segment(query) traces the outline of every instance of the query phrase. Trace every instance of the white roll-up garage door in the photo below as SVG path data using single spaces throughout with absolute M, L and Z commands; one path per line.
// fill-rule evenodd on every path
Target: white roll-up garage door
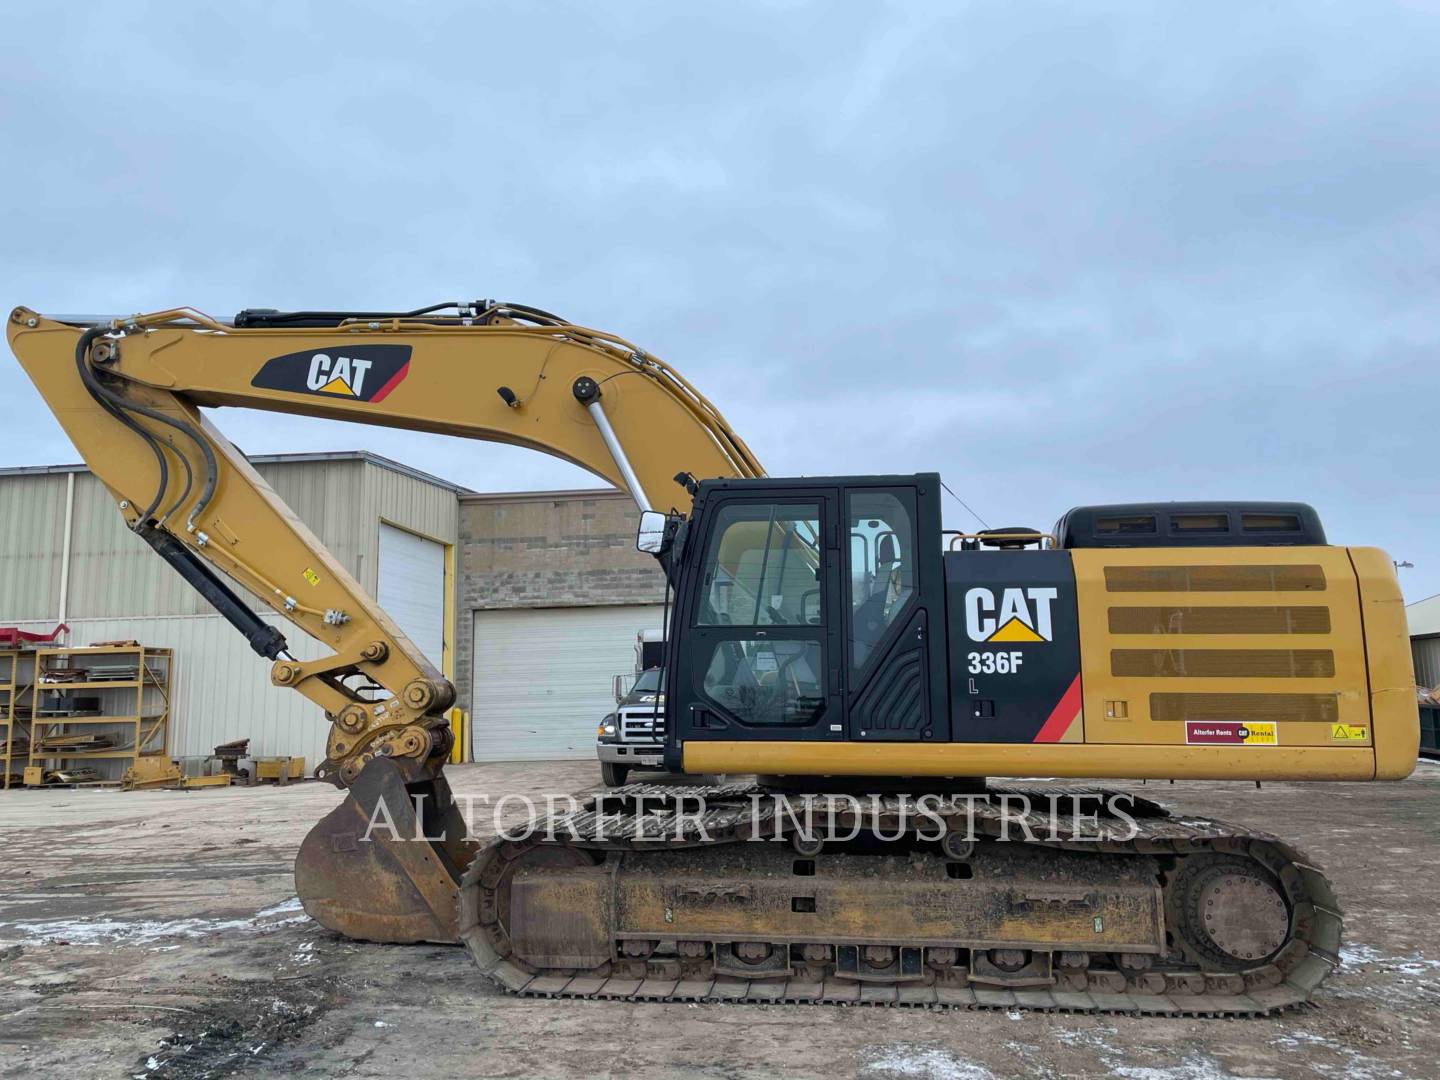
M 443 544 L 387 524 L 380 523 L 377 601 L 406 635 L 438 670 L 442 665 L 445 628 L 445 548 Z
M 479 611 L 474 612 L 472 706 L 473 742 L 476 761 L 533 760 L 593 757 L 598 720 L 614 709 L 612 676 L 633 671 L 636 632 L 662 626 L 662 605 L 609 606 Z

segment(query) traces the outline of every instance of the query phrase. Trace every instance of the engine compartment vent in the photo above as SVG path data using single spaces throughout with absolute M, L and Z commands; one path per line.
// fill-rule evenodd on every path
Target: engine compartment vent
M 1328 541 L 1314 508 L 1302 503 L 1238 502 L 1169 502 L 1075 507 L 1064 515 L 1056 525 L 1055 535 L 1061 548 L 1216 546 L 1323 546 Z
M 1335 674 L 1335 662 L 1332 650 L 1230 649 L 1152 650 L 1148 649 L 1112 649 L 1111 654 L 1111 674 L 1118 677 L 1173 678 L 1332 678 Z
M 1331 629 L 1330 611 L 1326 606 L 1309 606 L 1113 607 L 1108 608 L 1108 627 L 1111 634 L 1328 634 Z
M 1326 576 L 1321 566 L 1316 564 L 1233 564 L 1229 565 L 1158 565 L 1138 566 L 1118 565 L 1105 567 L 1104 577 L 1107 592 L 1190 592 L 1323 591 L 1326 587 Z

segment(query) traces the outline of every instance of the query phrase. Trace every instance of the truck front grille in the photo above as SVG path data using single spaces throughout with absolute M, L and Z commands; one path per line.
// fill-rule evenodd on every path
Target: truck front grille
M 620 715 L 620 740 L 627 743 L 662 743 L 664 739 L 663 716 L 652 708 L 630 710 L 622 709 Z

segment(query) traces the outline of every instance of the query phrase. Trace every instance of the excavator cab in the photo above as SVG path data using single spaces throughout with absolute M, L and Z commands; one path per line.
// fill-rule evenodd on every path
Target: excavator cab
M 706 481 L 700 484 L 689 523 L 666 553 L 677 596 L 667 655 L 674 689 L 667 699 L 667 764 L 680 772 L 687 742 L 779 741 L 821 744 L 854 741 L 926 742 L 948 740 L 949 720 L 945 707 L 945 636 L 930 629 L 943 624 L 945 606 L 938 475 Z

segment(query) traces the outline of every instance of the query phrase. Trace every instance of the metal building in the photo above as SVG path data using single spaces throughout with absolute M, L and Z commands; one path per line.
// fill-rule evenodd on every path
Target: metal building
M 1406 613 L 1409 625 L 1416 682 L 1421 686 L 1432 688 L 1440 687 L 1440 593 L 1407 606 Z
M 171 754 L 177 757 L 206 757 L 217 743 L 248 737 L 252 754 L 305 756 L 309 769 L 323 759 L 327 726 L 319 710 L 295 692 L 270 685 L 268 663 L 251 652 L 236 632 L 140 540 L 126 529 L 111 495 L 83 465 L 0 469 L 0 624 L 47 631 L 60 621 L 69 625 L 68 645 L 127 638 L 176 650 L 171 707 Z M 257 470 L 372 595 L 376 595 L 412 641 L 448 675 L 454 670 L 455 565 L 460 487 L 367 452 L 262 456 L 251 459 Z M 323 648 L 276 615 L 265 618 L 284 629 L 296 657 L 308 660 L 325 654 Z M 256 611 L 269 612 L 254 597 L 240 590 Z
M 251 459 L 258 471 L 457 688 L 457 704 L 472 714 L 471 746 L 477 760 L 593 757 L 596 721 L 613 708 L 612 678 L 632 668 L 636 631 L 661 627 L 665 581 L 653 559 L 634 550 L 637 510 L 628 496 L 614 489 L 482 495 L 371 453 L 269 455 Z M 70 625 L 69 645 L 128 638 L 175 649 L 171 752 L 176 757 L 206 757 L 217 743 L 249 737 L 253 755 L 304 755 L 311 770 L 323 757 L 327 726 L 318 708 L 291 690 L 271 686 L 268 662 L 254 655 L 235 631 L 127 529 L 104 486 L 82 466 L 0 469 L 0 625 L 47 631 L 60 621 Z M 293 653 L 302 660 L 323 656 L 323 648 L 277 615 L 263 616 L 286 633 Z M 269 609 L 241 590 L 259 613 Z

